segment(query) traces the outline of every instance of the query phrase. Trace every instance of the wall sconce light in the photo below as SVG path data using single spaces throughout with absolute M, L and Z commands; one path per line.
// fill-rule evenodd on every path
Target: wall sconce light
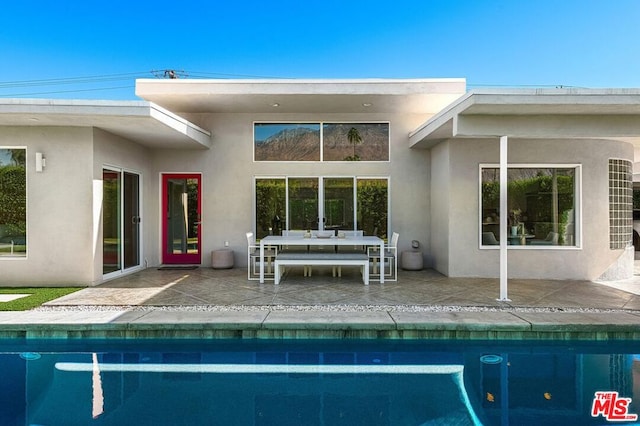
M 46 166 L 46 160 L 41 152 L 36 152 L 36 172 L 43 172 L 43 170 Z

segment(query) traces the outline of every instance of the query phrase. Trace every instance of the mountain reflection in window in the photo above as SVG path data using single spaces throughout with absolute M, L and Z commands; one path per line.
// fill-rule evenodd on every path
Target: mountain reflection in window
M 297 123 L 293 124 L 283 123 L 255 123 L 254 128 L 254 157 L 255 161 L 320 161 L 320 123 Z
M 254 123 L 254 161 L 389 161 L 389 123 Z M 322 140 L 322 155 L 320 146 Z

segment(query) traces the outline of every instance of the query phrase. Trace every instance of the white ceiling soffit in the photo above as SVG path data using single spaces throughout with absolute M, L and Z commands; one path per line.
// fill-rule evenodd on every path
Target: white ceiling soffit
M 624 140 L 637 144 L 640 140 L 640 89 L 546 89 L 530 90 L 473 91 L 464 95 L 427 121 L 410 135 L 410 147 L 419 148 L 429 148 L 444 140 L 456 137 L 497 137 L 503 135 L 515 137 L 542 138 L 594 138 Z
M 136 95 L 177 113 L 403 113 L 434 114 L 466 92 L 466 81 L 462 79 L 403 79 L 303 80 L 291 79 L 247 80 L 155 79 L 141 79 L 136 81 Z
M 0 126 L 18 126 L 95 127 L 148 147 L 157 148 L 189 148 L 204 149 L 211 147 L 211 136 L 209 132 L 193 124 L 155 104 L 144 101 L 85 101 L 63 100 L 13 99 L 0 99 Z

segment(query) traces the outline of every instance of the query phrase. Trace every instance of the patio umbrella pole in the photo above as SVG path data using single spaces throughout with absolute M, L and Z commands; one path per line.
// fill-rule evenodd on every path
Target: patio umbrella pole
M 508 225 L 507 220 L 508 216 L 507 211 L 507 169 L 508 136 L 500 136 L 500 164 L 499 168 L 500 176 L 500 263 L 500 295 L 498 301 L 509 301 L 508 296 L 507 269 L 507 229 Z

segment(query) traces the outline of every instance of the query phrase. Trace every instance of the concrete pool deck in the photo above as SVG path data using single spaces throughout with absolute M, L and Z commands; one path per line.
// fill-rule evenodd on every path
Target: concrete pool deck
M 150 268 L 94 287 L 86 288 L 48 303 L 42 308 L 24 312 L 0 312 L 0 337 L 9 338 L 304 338 L 374 338 L 397 339 L 451 338 L 460 339 L 488 339 L 619 340 L 640 338 L 640 274 L 630 280 L 605 284 L 586 281 L 509 280 L 509 302 L 499 301 L 499 281 L 495 279 L 467 278 L 448 278 L 432 270 L 400 271 L 398 281 L 363 285 L 356 271 L 345 270 L 341 278 L 334 278 L 328 270 L 314 270 L 314 277 L 303 277 L 301 271 L 290 271 L 279 286 L 247 280 L 245 269 L 214 270 L 209 268 L 167 271 Z

